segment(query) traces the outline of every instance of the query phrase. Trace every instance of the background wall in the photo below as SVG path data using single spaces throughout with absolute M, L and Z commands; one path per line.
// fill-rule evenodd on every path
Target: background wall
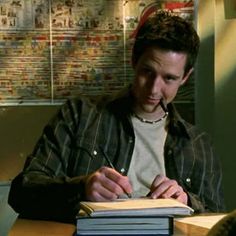
M 236 0 L 216 0 L 215 13 L 215 87 L 214 85 L 215 93 L 215 109 L 214 113 L 215 119 L 214 139 L 217 150 L 222 160 L 224 175 L 224 180 L 226 203 L 229 209 L 236 209 L 236 189 L 232 181 L 236 179 L 236 140 L 235 136 L 236 132 L 236 69 Z
M 236 179 L 236 153 L 235 144 L 236 122 L 236 93 L 235 95 L 236 84 L 236 5 L 234 0 L 208 0 L 210 1 L 199 0 L 198 23 L 198 30 L 202 41 L 199 58 L 199 62 L 197 66 L 196 93 L 196 123 L 203 129 L 211 134 L 216 151 L 221 159 L 223 171 L 223 181 L 226 205 L 228 211 L 232 210 L 236 208 L 236 189 L 232 181 Z

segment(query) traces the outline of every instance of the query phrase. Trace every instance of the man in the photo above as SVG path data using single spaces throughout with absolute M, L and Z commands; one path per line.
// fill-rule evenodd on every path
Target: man
M 131 194 L 136 197 L 148 196 L 152 198 L 173 198 L 192 207 L 197 212 L 218 212 L 224 210 L 221 181 L 221 170 L 219 161 L 213 153 L 207 134 L 201 132 L 181 118 L 171 103 L 175 97 L 180 86 L 186 82 L 193 70 L 199 47 L 199 38 L 192 25 L 181 18 L 162 11 L 146 21 L 138 29 L 132 53 L 132 63 L 135 73 L 133 84 L 129 88 L 113 98 L 108 96 L 99 99 L 79 98 L 68 101 L 46 127 L 32 154 L 26 161 L 24 169 L 12 182 L 9 198 L 10 205 L 23 217 L 50 219 L 65 221 L 73 220 L 79 209 L 80 200 L 101 201 L 110 201 Z

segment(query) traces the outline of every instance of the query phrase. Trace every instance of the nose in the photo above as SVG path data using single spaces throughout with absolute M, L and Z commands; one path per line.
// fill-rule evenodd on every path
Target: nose
M 150 89 L 152 94 L 160 94 L 162 90 L 164 85 L 163 80 L 161 76 L 155 76 L 157 77 L 153 78 L 150 84 Z

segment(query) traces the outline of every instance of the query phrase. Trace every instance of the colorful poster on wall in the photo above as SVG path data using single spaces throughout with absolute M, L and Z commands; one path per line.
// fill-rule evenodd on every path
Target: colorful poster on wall
M 133 75 L 130 59 L 133 37 L 138 24 L 160 9 L 168 9 L 194 22 L 194 1 L 135 0 L 29 0 L 0 0 L 0 105 L 54 104 L 59 103 L 70 97 L 76 96 L 81 93 L 94 95 L 114 93 L 126 86 L 132 81 Z M 178 100 L 189 101 L 194 101 L 194 83 L 192 79 L 185 90 L 181 94 Z

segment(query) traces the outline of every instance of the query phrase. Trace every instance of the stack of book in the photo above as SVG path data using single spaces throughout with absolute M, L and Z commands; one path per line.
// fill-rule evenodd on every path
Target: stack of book
M 82 235 L 156 235 L 167 236 L 173 234 L 173 219 L 176 215 L 181 216 L 191 215 L 193 213 L 193 209 L 173 199 L 156 199 L 143 198 L 139 199 L 126 199 L 108 202 L 80 202 L 81 210 L 77 218 L 77 236 Z

